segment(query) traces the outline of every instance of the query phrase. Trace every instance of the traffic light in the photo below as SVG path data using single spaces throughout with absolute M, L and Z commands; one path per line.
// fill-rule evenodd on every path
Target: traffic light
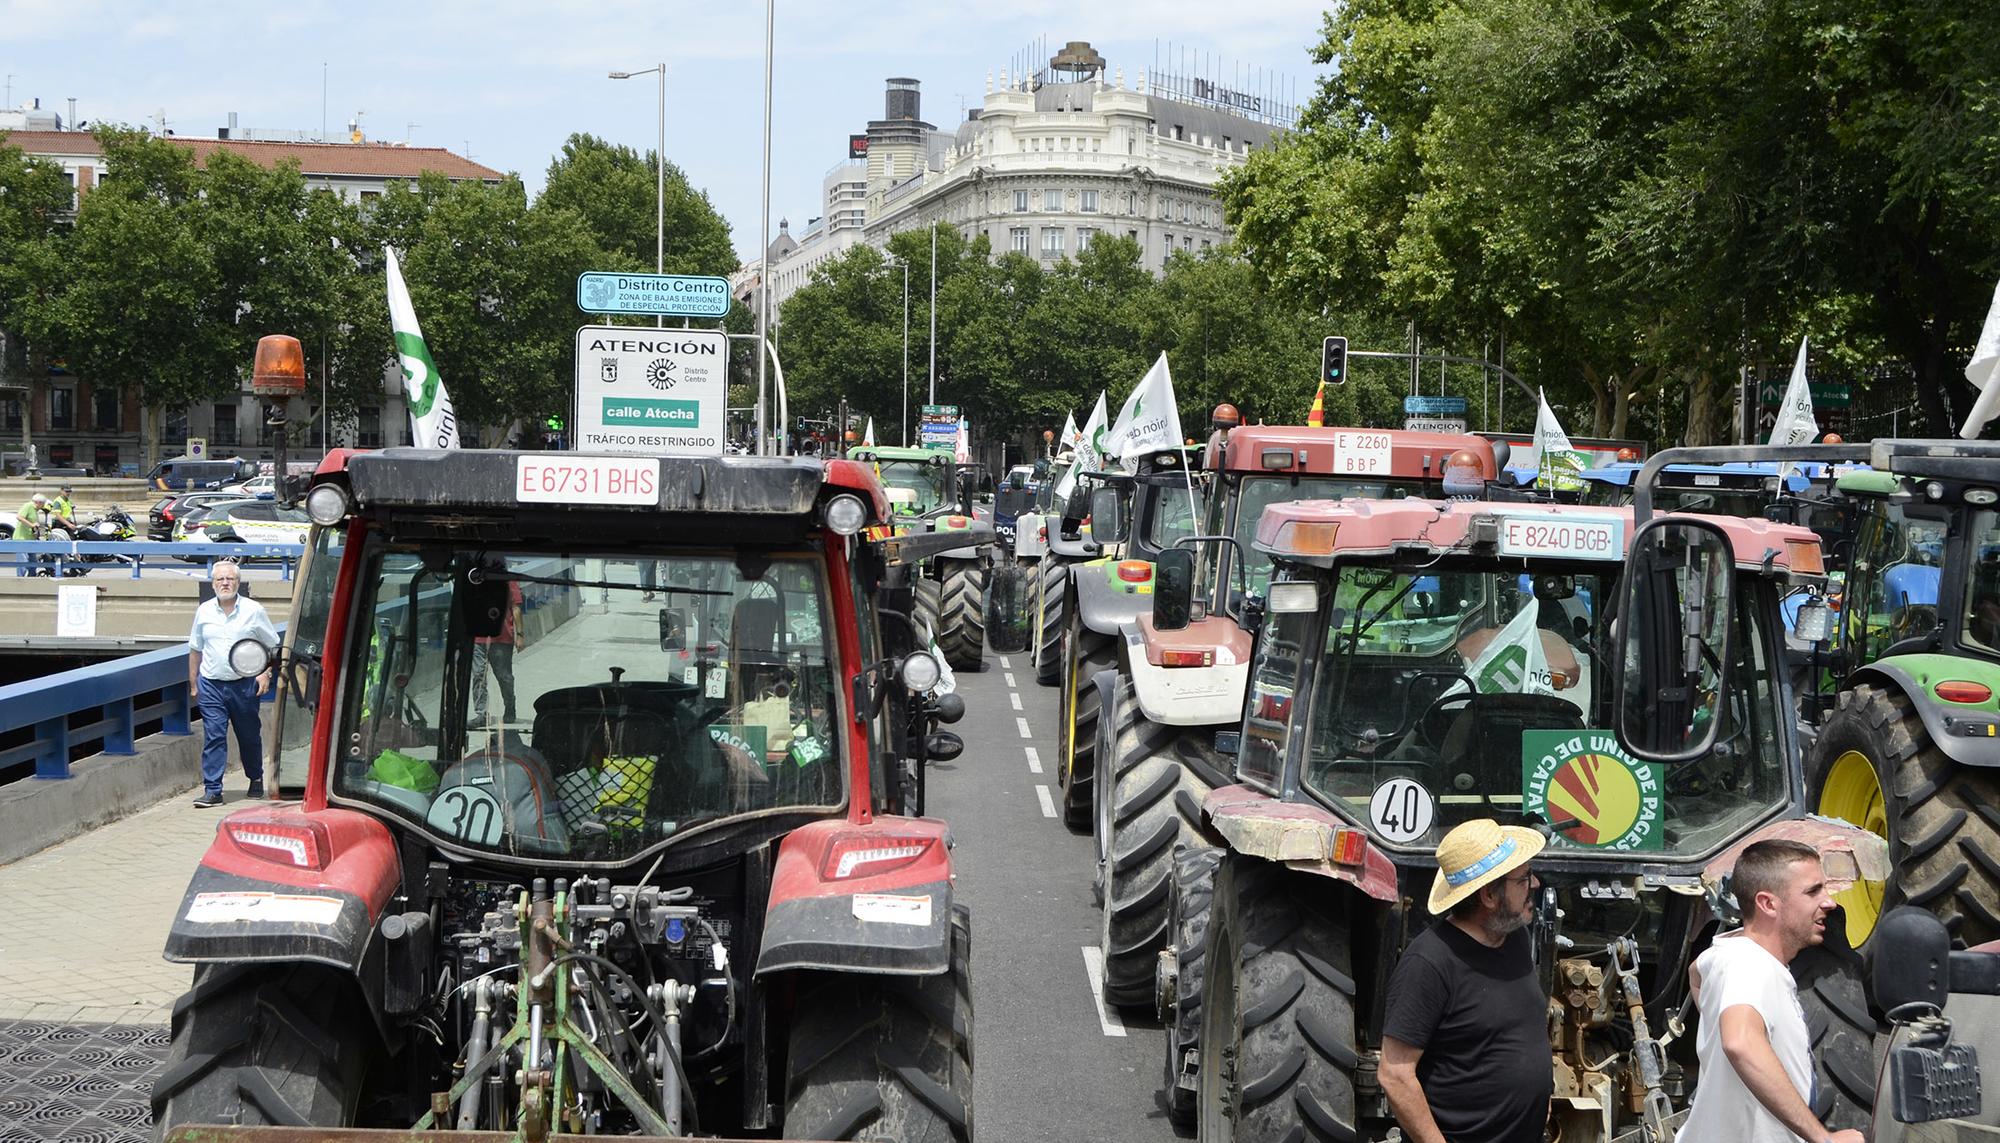
M 1338 385 L 1345 382 L 1348 347 L 1347 339 L 1343 336 L 1327 336 L 1323 341 L 1321 381 L 1325 384 Z

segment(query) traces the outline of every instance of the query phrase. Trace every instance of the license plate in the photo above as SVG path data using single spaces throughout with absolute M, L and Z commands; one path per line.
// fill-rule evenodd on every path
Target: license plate
M 659 503 L 659 460 L 651 458 L 576 457 L 553 454 L 517 457 L 516 501 L 523 503 L 582 504 L 650 506 Z
M 1334 472 L 1345 475 L 1389 475 L 1392 469 L 1392 437 L 1386 432 L 1343 431 L 1335 433 L 1334 450 Z
M 1614 519 L 1574 517 L 1503 517 L 1500 523 L 1499 551 L 1502 556 L 1546 556 L 1607 560 L 1623 558 L 1622 521 Z

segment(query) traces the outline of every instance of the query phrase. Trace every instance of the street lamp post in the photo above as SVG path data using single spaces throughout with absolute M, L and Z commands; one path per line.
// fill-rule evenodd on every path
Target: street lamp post
M 662 62 L 654 67 L 637 71 L 611 71 L 608 77 L 617 80 L 628 79 L 656 73 L 659 78 L 659 111 L 658 115 L 659 135 L 656 157 L 656 274 L 664 274 L 663 252 L 664 248 L 664 165 L 666 65 Z M 664 315 L 657 315 L 656 322 L 657 327 L 664 327 Z

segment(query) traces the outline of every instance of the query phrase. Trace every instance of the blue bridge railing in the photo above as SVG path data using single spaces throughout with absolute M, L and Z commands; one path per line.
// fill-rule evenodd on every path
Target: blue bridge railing
M 48 575 L 64 576 L 97 570 L 129 572 L 132 578 L 142 578 L 147 566 L 185 569 L 186 563 L 205 564 L 223 558 L 244 561 L 276 562 L 281 566 L 283 578 L 289 580 L 305 546 L 298 544 L 127 541 L 122 542 L 6 541 L 0 541 L 0 568 L 11 567 L 17 576 Z
M 29 741 L 0 750 L 0 771 L 33 761 L 37 778 L 69 778 L 71 753 L 95 745 L 101 753 L 116 755 L 135 754 L 136 727 L 159 720 L 163 734 L 191 734 L 192 703 L 188 693 L 188 648 L 178 645 L 0 687 L 0 735 L 28 728 Z M 265 692 L 264 701 L 272 701 L 278 688 L 275 684 Z M 90 720 L 72 725 L 76 717 Z

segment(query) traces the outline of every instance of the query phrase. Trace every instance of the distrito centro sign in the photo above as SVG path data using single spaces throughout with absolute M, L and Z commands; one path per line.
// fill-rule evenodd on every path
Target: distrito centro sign
M 726 431 L 728 336 L 720 330 L 587 326 L 578 329 L 576 344 L 576 406 L 575 447 L 581 451 L 654 455 L 722 455 Z
M 728 281 L 722 277 L 586 272 L 579 275 L 577 285 L 577 303 L 582 312 L 598 314 L 635 314 L 698 317 L 725 317 L 730 310 L 732 299 Z

